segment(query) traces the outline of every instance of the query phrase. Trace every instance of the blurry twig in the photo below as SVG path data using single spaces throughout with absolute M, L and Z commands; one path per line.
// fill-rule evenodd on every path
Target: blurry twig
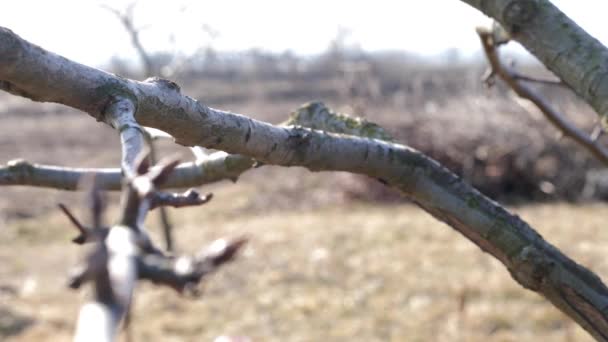
M 167 194 L 158 195 L 157 187 L 167 180 L 168 176 L 178 164 L 177 160 L 164 161 L 152 168 L 147 154 L 144 150 L 132 164 L 128 165 L 131 169 L 126 171 L 119 223 L 109 228 L 93 226 L 89 228 L 79 222 L 64 205 L 60 207 L 85 238 L 92 236 L 97 237 L 94 245 L 84 261 L 70 276 L 69 286 L 75 290 L 87 283 L 92 283 L 95 291 L 93 299 L 81 308 L 76 334 L 75 341 L 113 341 L 122 321 L 127 319 L 132 300 L 135 284 L 138 279 L 143 279 L 171 287 L 181 292 L 188 291 L 196 293 L 196 286 L 206 277 L 234 258 L 247 241 L 246 237 L 217 240 L 194 256 L 183 256 L 177 257 L 165 253 L 154 247 L 141 224 L 154 199 Z M 102 210 L 103 206 L 99 201 L 102 196 L 93 196 L 92 211 Z M 202 200 L 198 194 L 191 192 L 189 198 Z M 94 216 L 101 216 L 101 212 L 94 212 Z
M 193 189 L 190 189 L 185 192 L 181 194 L 172 193 L 166 192 L 162 192 L 158 191 L 151 196 L 150 201 L 150 209 L 154 209 L 158 207 L 162 208 L 165 207 L 170 206 L 175 208 L 179 208 L 189 206 L 196 206 L 201 205 L 206 203 L 212 199 L 212 195 L 211 193 L 201 196 L 198 192 Z
M 133 14 L 134 8 L 137 3 L 136 1 L 129 3 L 124 11 L 120 11 L 107 5 L 100 5 L 103 9 L 107 10 L 116 16 L 120 21 L 122 25 L 127 32 L 131 40 L 131 45 L 135 48 L 144 68 L 144 72 L 146 76 L 151 76 L 155 74 L 154 65 L 149 54 L 143 46 L 140 39 L 139 35 L 142 28 L 136 28 L 134 22 L 134 16 Z
M 493 34 L 491 30 L 484 28 L 478 28 L 477 33 L 480 37 L 483 49 L 490 65 L 490 71 L 484 77 L 484 81 L 489 85 L 493 85 L 493 78 L 498 75 L 517 95 L 532 102 L 542 113 L 548 121 L 558 128 L 563 135 L 571 138 L 585 148 L 604 164 L 608 165 L 608 149 L 598 143 L 597 138 L 601 133 L 591 136 L 570 122 L 559 112 L 549 105 L 547 101 L 533 90 L 521 81 L 532 81 L 539 82 L 541 81 L 525 76 L 519 75 L 506 66 L 501 63 L 497 50 L 497 45 L 494 41 Z
M 163 206 L 159 206 L 159 215 L 160 223 L 162 227 L 166 251 L 173 252 L 174 247 L 172 233 L 172 226 L 170 218 L 167 209 Z M 157 162 L 156 149 L 153 139 L 147 130 L 144 135 L 146 139 L 150 152 L 149 158 L 151 163 L 154 164 Z
M 82 224 L 71 212 L 64 204 L 60 203 L 58 206 L 71 222 L 75 226 L 79 232 L 79 235 L 72 239 L 72 243 L 73 242 L 77 244 L 82 244 L 99 240 L 104 239 L 107 235 L 109 231 L 109 227 L 104 227 L 99 225 L 98 221 L 94 222 L 92 227 L 88 227 Z M 95 211 L 95 207 L 91 210 Z

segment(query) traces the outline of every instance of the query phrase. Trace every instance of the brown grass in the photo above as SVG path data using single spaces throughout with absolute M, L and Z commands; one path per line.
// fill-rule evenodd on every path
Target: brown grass
M 184 298 L 169 289 L 141 284 L 135 300 L 133 332 L 136 341 L 208 341 L 221 334 L 249 336 L 256 341 L 353 341 L 518 341 L 527 340 L 580 341 L 591 340 L 588 336 L 543 299 L 515 284 L 503 267 L 458 234 L 410 205 L 378 206 L 359 204 L 329 206 L 323 209 L 250 214 L 243 214 L 250 192 L 245 187 L 222 193 L 219 200 L 201 209 L 180 209 L 180 215 L 173 215 L 179 228 L 177 242 L 181 251 L 193 252 L 201 245 L 215 238 L 246 233 L 253 239 L 237 262 L 222 270 L 205 285 L 203 298 Z M 68 245 L 68 237 L 73 233 L 59 214 L 50 214 L 39 219 L 15 221 L 2 231 L 0 242 L 0 263 L 4 266 L 0 272 L 0 336 L 20 341 L 69 340 L 83 295 L 66 289 L 66 266 L 77 260 L 79 247 Z M 608 273 L 604 252 L 608 237 L 602 217 L 605 205 L 570 206 L 553 205 L 524 207 L 516 210 L 548 239 L 605 278 Z

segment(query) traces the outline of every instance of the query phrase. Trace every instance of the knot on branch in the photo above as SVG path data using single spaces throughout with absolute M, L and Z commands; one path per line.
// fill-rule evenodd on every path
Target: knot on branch
M 23 159 L 15 159 L 7 162 L 7 164 L 8 170 L 17 174 L 23 175 L 29 173 L 33 170 L 33 168 L 32 164 L 27 161 Z
M 516 33 L 520 27 L 529 24 L 536 16 L 538 12 L 538 5 L 537 0 L 515 0 L 507 3 L 502 12 L 501 17 L 511 33 Z
M 289 135 L 287 140 L 287 144 L 289 149 L 293 150 L 291 160 L 290 158 L 289 164 L 294 164 L 301 160 L 305 157 L 305 152 L 309 145 L 311 141 L 311 132 L 303 127 L 296 126 L 291 129 L 287 131 Z
M 148 83 L 152 83 L 164 89 L 164 90 L 168 90 L 177 92 L 178 94 L 181 93 L 181 89 L 178 84 L 170 80 L 165 79 L 157 77 L 149 77 L 151 78 L 147 78 L 144 82 Z
M 0 183 L 6 182 L 11 183 L 18 184 L 22 184 L 26 182 L 31 177 L 35 170 L 34 166 L 22 158 L 8 161 L 5 170 L 8 172 L 0 172 Z
M 103 121 L 120 132 L 122 132 L 128 128 L 134 128 L 142 131 L 142 129 L 135 119 L 134 114 L 136 110 L 136 104 L 130 99 L 122 97 L 118 97 L 113 99 L 106 107 L 103 114 Z
M 510 271 L 514 279 L 516 280 L 526 288 L 535 291 L 539 291 L 547 278 L 553 270 L 554 266 L 554 262 L 547 258 L 546 253 L 543 253 L 534 246 L 526 246 L 512 259 L 513 266 Z

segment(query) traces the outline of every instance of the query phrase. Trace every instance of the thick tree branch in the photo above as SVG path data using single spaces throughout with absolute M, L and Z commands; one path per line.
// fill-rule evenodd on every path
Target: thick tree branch
M 548 121 L 552 124 L 566 136 L 572 139 L 586 149 L 599 160 L 606 165 L 608 165 L 608 149 L 607 149 L 585 132 L 567 120 L 565 116 L 553 108 L 543 97 L 521 81 L 531 81 L 526 77 L 517 74 L 501 63 L 493 38 L 492 32 L 486 29 L 478 28 L 477 32 L 481 40 L 482 46 L 491 67 L 491 74 L 499 76 L 517 95 L 532 102 L 538 108 Z M 539 82 L 536 78 L 531 80 L 535 82 Z
M 180 93 L 179 87 L 172 82 L 156 79 L 139 82 L 124 79 L 76 64 L 32 45 L 5 29 L 0 31 L 0 78 L 15 85 L 37 99 L 62 103 L 83 110 L 98 118 L 117 97 L 132 99 L 137 106 L 136 119 L 139 124 L 160 129 L 172 135 L 179 143 L 190 146 L 199 145 L 248 156 L 264 163 L 288 166 L 304 166 L 313 171 L 329 170 L 359 173 L 378 179 L 399 190 L 432 215 L 447 223 L 504 264 L 515 280 L 525 287 L 541 294 L 577 322 L 599 340 L 608 340 L 608 289 L 596 275 L 566 256 L 546 241 L 521 219 L 481 194 L 435 161 L 409 147 L 377 139 L 375 130 L 361 129 L 362 134 L 371 138 L 361 138 L 296 127 L 278 127 L 240 115 L 212 109 Z
M 472 6 L 498 21 L 514 40 L 520 43 L 594 108 L 601 117 L 608 116 L 608 49 L 569 18 L 548 0 L 461 0 Z

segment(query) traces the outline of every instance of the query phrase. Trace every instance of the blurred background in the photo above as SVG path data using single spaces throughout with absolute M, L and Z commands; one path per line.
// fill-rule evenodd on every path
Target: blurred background
M 605 278 L 608 272 L 604 249 L 608 236 L 602 216 L 608 196 L 608 175 L 601 164 L 580 147 L 562 137 L 534 107 L 518 99 L 499 81 L 489 89 L 481 80 L 487 65 L 474 27 L 492 24 L 488 18 L 458 0 L 440 0 L 398 3 L 381 0 L 372 2 L 314 1 L 299 4 L 277 1 L 93 1 L 13 2 L 0 13 L 0 24 L 35 44 L 72 60 L 137 80 L 156 75 L 176 81 L 184 93 L 214 107 L 278 124 L 303 103 L 319 99 L 338 112 L 359 116 L 384 126 L 402 143 L 417 148 L 441 162 L 491 198 L 505 203 L 564 251 Z M 543 299 L 516 286 L 502 266 L 465 239 L 372 179 L 344 173 L 311 173 L 304 169 L 265 166 L 245 173 L 237 183 L 223 182 L 201 188 L 216 195 L 205 207 L 169 210 L 178 253 L 192 253 L 212 239 L 246 233 L 253 239 L 241 258 L 208 282 L 202 298 L 184 298 L 167 289 L 141 284 L 135 303 L 132 333 L 135 340 L 212 340 L 219 335 L 245 336 L 257 341 L 277 340 L 514 341 L 526 340 L 581 341 L 591 339 Z M 57 203 L 64 202 L 87 219 L 82 193 L 23 187 L 0 187 L 0 282 L 0 338 L 29 341 L 69 340 L 83 294 L 70 291 L 65 286 L 67 270 L 80 258 L 81 249 L 68 243 L 74 232 L 57 209 Z M 32 162 L 65 166 L 110 167 L 119 165 L 120 151 L 117 133 L 82 113 L 60 105 L 36 103 L 1 92 L 0 97 L 0 163 L 21 157 Z M 536 89 L 579 126 L 590 132 L 597 126 L 597 115 L 567 88 L 538 84 Z M 553 1 L 600 41 L 608 42 L 608 32 L 602 24 L 605 6 L 600 1 Z M 504 60 L 526 74 L 548 78 L 553 76 L 514 42 L 502 49 Z M 160 141 L 161 155 L 179 153 L 184 160 L 193 159 L 189 150 Z M 147 218 L 151 231 L 159 233 L 157 212 Z M 109 223 L 116 214 L 113 205 L 106 216 Z

